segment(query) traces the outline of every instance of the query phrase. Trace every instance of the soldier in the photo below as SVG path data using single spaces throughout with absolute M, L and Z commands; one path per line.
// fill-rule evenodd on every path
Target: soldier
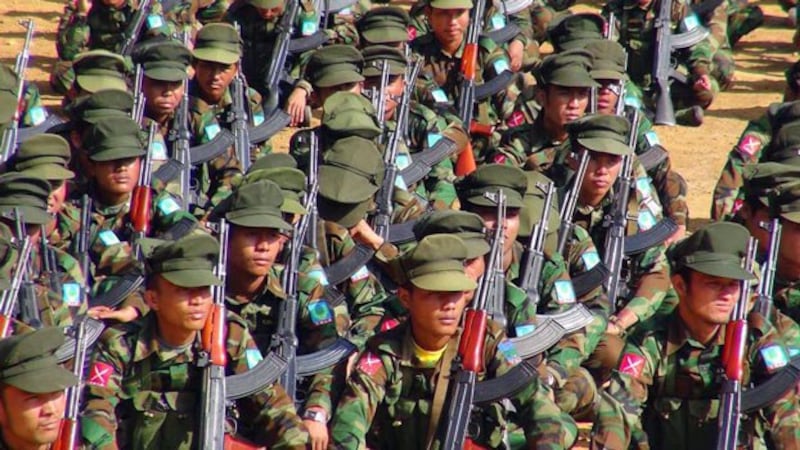
M 233 101 L 230 85 L 238 74 L 241 55 L 241 39 L 232 24 L 213 23 L 206 26 L 197 34 L 193 55 L 193 66 L 195 75 L 189 86 L 190 101 L 189 110 L 191 121 L 193 144 L 205 143 L 213 139 L 223 127 L 230 128 L 231 116 L 230 111 Z M 198 168 L 194 175 L 198 183 L 198 196 L 194 213 L 197 217 L 201 217 L 230 194 L 230 183 L 232 178 L 241 171 L 240 163 L 236 157 L 232 146 L 218 157 Z M 244 103 L 249 112 L 248 116 L 256 126 L 264 120 L 264 114 L 261 105 L 261 96 L 252 89 L 247 89 Z
M 657 8 L 658 2 L 651 0 L 615 0 L 606 4 L 603 9 L 604 16 L 614 13 L 618 21 L 619 41 L 628 51 L 630 64 L 627 70 L 633 82 L 647 92 L 653 89 L 652 73 L 653 63 L 652 58 L 655 36 L 654 22 L 658 12 Z M 688 70 L 688 80 L 686 85 L 671 82 L 671 96 L 675 105 L 675 115 L 678 123 L 687 126 L 700 126 L 703 121 L 703 110 L 709 107 L 719 89 L 717 82 L 713 75 L 716 68 L 711 47 L 710 39 L 706 38 L 686 49 L 679 56 L 678 62 Z M 690 2 L 685 0 L 672 3 L 671 30 L 676 33 L 680 30 L 691 30 L 700 25 L 696 16 L 691 13 Z
M 710 32 L 708 40 L 713 58 L 713 68 L 712 75 L 717 81 L 722 90 L 728 90 L 732 85 L 735 78 L 735 63 L 732 52 L 732 48 L 735 43 L 729 37 L 733 31 L 730 23 L 734 16 L 731 10 L 738 7 L 731 4 L 738 3 L 738 0 L 733 1 L 723 0 L 713 10 L 707 11 L 694 12 Z M 692 0 L 688 3 L 701 9 L 702 1 Z
M 503 133 L 502 145 L 489 156 L 489 161 L 532 169 L 547 170 L 553 162 L 553 158 L 557 147 L 567 140 L 568 134 L 565 127 L 567 123 L 583 116 L 589 103 L 590 89 L 598 85 L 590 75 L 592 60 L 591 54 L 584 50 L 577 49 L 562 52 L 545 58 L 536 72 L 538 86 L 534 102 L 529 102 L 516 110 L 512 116 L 512 121 L 508 122 L 509 130 Z
M 147 260 L 148 270 L 145 297 L 152 311 L 137 321 L 107 329 L 98 341 L 89 372 L 85 397 L 86 406 L 82 418 L 82 436 L 84 443 L 93 447 L 120 447 L 143 448 L 154 446 L 182 449 L 197 446 L 198 414 L 203 373 L 198 364 L 200 335 L 211 312 L 212 298 L 210 287 L 221 283 L 212 270 L 218 258 L 219 246 L 217 240 L 203 233 L 157 246 Z M 238 419 L 233 431 L 259 444 L 273 447 L 304 449 L 308 437 L 291 401 L 281 387 L 273 384 L 252 395 L 237 401 Z M 233 313 L 227 313 L 226 322 L 226 374 L 241 373 L 253 368 L 262 357 L 247 329 L 245 322 Z M 227 427 L 222 422 L 217 427 Z
M 729 40 L 730 46 L 734 47 L 740 39 L 762 25 L 764 21 L 764 14 L 762 9 L 758 5 L 750 4 L 746 1 L 734 0 L 728 2 L 728 31 L 727 35 Z M 795 13 L 795 9 L 790 9 L 789 13 L 790 17 Z
M 229 7 L 229 0 L 203 0 L 195 2 L 184 0 L 162 0 L 161 3 L 165 18 L 178 26 L 179 28 L 192 34 L 200 29 L 204 25 L 209 23 L 222 21 Z
M 377 7 L 365 12 L 356 24 L 359 34 L 361 47 L 364 48 L 375 45 L 382 45 L 396 48 L 405 52 L 412 33 L 409 28 L 411 20 L 407 11 L 397 6 L 387 6 L 383 7 Z
M 47 110 L 42 104 L 39 90 L 34 83 L 23 82 L 23 92 L 21 96 L 21 105 L 19 127 L 29 127 L 38 125 L 45 121 L 49 114 Z M 19 78 L 12 68 L 4 64 L 0 64 L 0 90 L 9 92 L 15 96 L 11 103 L 16 103 L 17 90 Z
M 65 389 L 77 385 L 80 381 L 74 374 L 59 365 L 54 354 L 64 342 L 64 331 L 59 328 L 46 328 L 28 334 L 6 338 L 0 341 L 0 411 L 0 448 L 9 449 L 48 448 L 57 440 L 66 405 Z
M 600 423 L 596 444 L 610 448 L 626 448 L 631 445 L 641 448 L 697 449 L 714 447 L 717 436 L 720 358 L 723 346 L 727 346 L 725 330 L 740 293 L 742 282 L 756 277 L 741 267 L 749 234 L 743 226 L 729 223 L 714 223 L 699 230 L 670 250 L 670 258 L 674 270 L 671 278 L 679 299 L 676 309 L 666 316 L 655 317 L 630 336 L 617 370 L 613 375 L 603 407 L 608 413 Z M 756 415 L 744 417 L 738 442 L 749 448 L 763 448 L 765 438 L 780 448 L 792 448 L 798 440 L 799 420 L 792 389 Z M 789 362 L 788 353 L 776 330 L 756 311 L 747 316 L 748 327 L 742 385 L 761 382 Z
M 105 50 L 93 50 L 79 54 L 72 63 L 71 71 L 72 75 L 68 80 L 64 81 L 63 88 L 65 93 L 61 104 L 66 108 L 71 104 L 87 95 L 103 90 L 111 89 L 115 90 L 128 91 L 127 80 L 127 74 L 129 70 L 128 64 L 123 57 Z
M 424 448 L 437 441 L 436 430 L 445 429 L 441 422 L 447 420 L 441 405 L 437 391 L 446 392 L 446 374 L 459 340 L 459 320 L 468 302 L 469 294 L 477 284 L 465 274 L 464 263 L 467 253 L 466 245 L 456 236 L 432 235 L 423 239 L 416 248 L 400 258 L 398 264 L 404 272 L 404 280 L 397 294 L 410 313 L 408 321 L 386 332 L 374 336 L 367 344 L 347 382 L 347 386 L 334 416 L 332 427 L 333 444 L 338 448 L 361 448 L 365 446 L 380 448 Z M 568 448 L 574 439 L 576 430 L 573 422 L 562 414 L 548 397 L 549 389 L 534 377 L 524 389 L 512 398 L 516 411 L 517 424 L 523 429 L 528 445 L 549 446 Z M 491 321 L 487 326 L 480 378 L 492 378 L 502 375 L 519 362 L 514 346 L 506 340 L 502 327 Z M 508 415 L 497 403 L 480 409 L 480 433 L 470 437 L 479 444 L 494 447 L 502 445 L 503 426 Z

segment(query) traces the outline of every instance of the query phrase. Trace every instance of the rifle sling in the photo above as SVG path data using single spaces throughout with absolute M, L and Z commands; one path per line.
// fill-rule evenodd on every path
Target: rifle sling
M 90 307 L 101 306 L 114 307 L 118 305 L 123 301 L 144 283 L 144 277 L 140 275 L 130 273 L 125 275 L 107 291 L 90 299 L 89 304 Z
M 643 252 L 654 246 L 661 244 L 675 232 L 678 228 L 677 224 L 670 218 L 664 218 L 651 228 L 645 231 L 624 238 L 624 252 L 626 256 L 632 256 Z
M 665 161 L 668 157 L 667 151 L 660 145 L 653 145 L 646 151 L 636 156 L 646 171 L 649 172 Z
M 254 394 L 261 391 L 270 385 L 275 383 L 286 368 L 288 364 L 286 360 L 280 356 L 275 351 L 271 351 L 268 355 L 253 368 L 243 373 L 233 375 L 225 377 L 226 400 L 234 400 Z
M 431 147 L 419 153 L 411 155 L 413 162 L 399 173 L 406 185 L 411 186 L 420 181 L 427 175 L 433 167 L 448 158 L 458 150 L 457 144 L 450 138 L 442 137 Z
M 498 45 L 502 45 L 510 42 L 513 38 L 521 33 L 520 28 L 516 24 L 512 23 L 508 23 L 505 27 L 498 29 L 491 30 L 482 34 L 482 37 L 490 38 Z
M 452 363 L 457 354 L 458 349 L 461 336 L 460 330 L 457 335 L 449 341 L 444 354 L 441 360 L 436 382 L 427 431 L 425 448 L 431 450 L 432 446 L 439 423 L 442 411 L 447 398 L 449 384 L 454 372 L 452 370 Z
M 346 255 L 337 261 L 325 267 L 326 276 L 330 284 L 337 285 L 343 282 L 352 276 L 357 271 L 371 260 L 375 253 L 372 249 L 358 242 L 356 247 Z
M 610 274 L 609 270 L 601 261 L 588 271 L 582 273 L 572 277 L 572 281 L 576 298 L 580 298 L 586 295 L 593 290 L 603 284 Z
M 65 124 L 66 122 L 58 116 L 50 113 L 43 122 L 36 126 L 19 128 L 17 132 L 17 144 L 18 144 L 36 135 L 48 132 L 51 128 Z
M 743 391 L 741 399 L 741 408 L 744 413 L 750 413 L 755 412 L 773 403 L 780 397 L 795 386 L 800 378 L 800 356 L 794 356 L 788 365 L 783 368 L 764 382 L 752 388 Z
M 509 70 L 505 70 L 497 75 L 489 81 L 487 81 L 480 85 L 475 86 L 474 96 L 476 102 L 480 102 L 506 89 L 512 82 L 515 74 Z

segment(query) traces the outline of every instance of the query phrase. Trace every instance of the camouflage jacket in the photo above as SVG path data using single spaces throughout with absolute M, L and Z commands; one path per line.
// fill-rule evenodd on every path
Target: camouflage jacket
M 201 404 L 203 369 L 198 366 L 200 338 L 184 348 L 168 347 L 158 337 L 156 319 L 152 313 L 136 321 L 107 329 L 96 345 L 87 379 L 81 431 L 83 440 L 93 448 L 164 448 L 185 449 L 194 448 L 195 434 L 199 429 L 201 416 L 198 412 Z M 259 393 L 237 401 L 238 433 L 260 444 L 275 448 L 289 448 L 304 449 L 308 437 L 291 400 L 279 385 L 271 385 Z M 253 368 L 261 359 L 261 354 L 242 320 L 230 312 L 227 318 L 227 374 L 241 373 Z
M 635 448 L 670 449 L 674 448 L 695 449 L 713 448 L 718 434 L 718 423 L 721 358 L 726 333 L 724 324 L 708 344 L 703 344 L 690 336 L 677 312 L 644 323 L 629 338 L 617 370 L 612 375 L 611 384 L 601 406 L 602 431 L 599 435 L 608 448 L 628 448 L 629 443 Z M 749 328 L 742 384 L 759 383 L 788 363 L 789 353 L 774 328 L 760 315 L 753 312 L 748 317 Z M 795 448 L 800 436 L 800 420 L 791 391 L 757 415 L 743 418 L 741 437 L 750 436 L 742 443 L 748 448 L 766 448 L 763 443 L 755 442 L 754 429 L 765 429 L 771 440 L 780 448 Z
M 415 449 L 424 448 L 436 384 L 441 378 L 440 371 L 443 358 L 433 367 L 427 367 L 414 356 L 413 339 L 409 323 L 404 323 L 369 340 L 347 382 L 346 388 L 332 421 L 331 439 L 335 448 L 382 448 Z M 550 389 L 537 378 L 532 378 L 527 386 L 511 399 L 516 409 L 515 424 L 522 428 L 528 443 L 544 449 L 569 448 L 575 438 L 576 428 L 571 418 L 561 412 L 549 397 Z M 498 323 L 490 322 L 487 328 L 483 358 L 484 367 L 478 376 L 480 380 L 500 377 L 521 361 L 513 345 L 506 337 Z M 495 403 L 479 408 L 473 419 L 474 424 L 479 417 L 480 423 L 478 435 L 471 436 L 477 443 L 494 448 L 501 447 L 505 427 L 510 425 L 506 410 Z M 446 414 L 443 410 L 441 420 L 445 420 Z
M 519 32 L 511 39 L 519 41 L 526 45 L 533 39 L 534 32 L 530 14 L 527 8 L 511 15 L 505 15 L 494 6 L 493 2 L 486 2 L 486 6 L 483 16 L 484 31 L 491 31 L 504 28 L 508 22 L 519 27 Z M 410 35 L 411 40 L 429 33 L 430 29 L 425 13 L 425 8 L 431 3 L 428 1 L 418 1 L 412 7 L 410 11 L 411 18 Z

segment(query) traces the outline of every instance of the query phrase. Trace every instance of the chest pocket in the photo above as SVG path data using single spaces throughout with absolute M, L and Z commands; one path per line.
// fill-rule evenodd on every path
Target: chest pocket
M 374 448 L 424 448 L 431 408 L 431 399 L 433 395 L 433 387 L 431 381 L 434 369 L 421 370 L 403 366 L 395 372 L 385 396 L 387 400 L 386 417 L 381 421 L 377 435 L 381 442 Z
M 109 8 L 99 8 L 88 15 L 87 20 L 90 30 L 90 48 L 97 49 L 104 49 L 114 52 L 118 50 L 116 47 L 122 42 L 123 34 L 126 29 L 127 18 L 125 12 L 121 11 L 113 10 Z

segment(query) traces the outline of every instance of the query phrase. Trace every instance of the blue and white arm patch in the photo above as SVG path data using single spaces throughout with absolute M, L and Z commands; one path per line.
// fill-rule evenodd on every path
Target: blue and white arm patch
M 509 339 L 504 339 L 498 344 L 497 349 L 508 363 L 513 366 L 519 364 L 521 360 L 514 345 Z
M 263 360 L 263 357 L 259 349 L 255 348 L 249 348 L 245 350 L 245 357 L 248 368 L 252 369 L 257 366 L 259 362 Z
M 323 268 L 316 267 L 307 272 L 307 276 L 318 282 L 321 286 L 328 286 L 329 284 L 327 277 Z
M 81 286 L 76 283 L 62 283 L 62 302 L 70 307 L 79 307 L 81 303 Z
M 645 139 L 649 147 L 651 147 L 656 145 L 660 145 L 660 140 L 657 134 L 654 130 L 651 130 L 646 133 L 645 134 Z
M 148 15 L 146 22 L 148 31 L 150 30 L 161 27 L 164 25 L 163 19 L 160 15 L 156 14 Z
M 783 346 L 774 344 L 773 345 L 769 345 L 759 350 L 759 351 L 769 374 L 772 374 L 789 363 L 789 356 Z
M 34 126 L 40 124 L 45 121 L 48 115 L 45 109 L 41 106 L 37 106 L 29 109 L 29 117 L 31 122 Z
M 103 230 L 97 235 L 103 244 L 107 247 L 120 243 L 120 241 L 112 230 Z
M 164 216 L 168 216 L 177 211 L 181 209 L 177 202 L 172 198 L 168 196 L 164 196 L 158 203 L 157 208 Z
M 440 103 L 447 103 L 450 101 L 449 100 L 445 92 L 440 88 L 437 88 L 432 91 L 432 96 L 435 102 Z
M 365 264 L 350 277 L 351 282 L 357 282 L 367 278 L 369 275 L 369 271 L 366 266 Z
M 430 148 L 434 146 L 442 137 L 439 133 L 429 133 L 427 136 L 427 146 Z
M 203 132 L 207 140 L 212 140 L 221 130 L 219 124 L 215 123 L 211 123 L 204 128 Z
M 515 333 L 517 337 L 521 337 L 527 335 L 531 333 L 536 329 L 535 325 L 531 324 L 526 324 L 524 325 L 519 325 L 515 327 Z
M 506 25 L 506 19 L 504 14 L 498 13 L 499 14 L 494 14 L 491 18 L 491 26 L 493 30 L 503 29 Z
M 601 262 L 598 254 L 596 250 L 593 250 L 585 252 L 580 256 L 587 270 L 591 269 Z
M 307 307 L 310 319 L 314 325 L 322 325 L 330 323 L 333 321 L 333 314 L 328 302 L 323 299 L 321 299 L 309 303 Z
M 565 304 L 574 303 L 576 300 L 576 298 L 571 280 L 557 280 L 554 284 L 556 299 L 558 304 Z

